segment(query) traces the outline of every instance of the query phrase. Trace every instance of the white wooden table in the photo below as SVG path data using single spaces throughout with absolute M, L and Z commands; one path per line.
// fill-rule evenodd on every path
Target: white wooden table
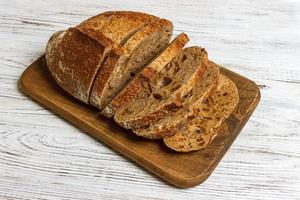
M 129 2 L 105 0 L 100 1 L 90 0 L 51 1 L 13 0 L 6 1 L 2 0 L 0 4 L 0 200 L 21 199 L 28 200 L 39 199 L 202 199 L 300 199 L 300 1 L 293 0 L 279 1 L 260 0 L 236 1 L 232 0 L 180 1 L 133 1 Z M 197 44 L 206 48 L 211 59 L 255 81 L 261 88 L 262 98 L 258 108 L 220 164 L 208 180 L 199 186 L 189 189 L 180 189 L 174 188 L 107 147 L 91 138 L 58 116 L 34 102 L 18 90 L 17 82 L 21 74 L 29 64 L 43 54 L 47 40 L 53 32 L 76 24 L 88 17 L 107 10 L 135 10 L 149 12 L 173 20 L 175 27 L 175 34 L 185 31 L 191 38 L 190 45 Z

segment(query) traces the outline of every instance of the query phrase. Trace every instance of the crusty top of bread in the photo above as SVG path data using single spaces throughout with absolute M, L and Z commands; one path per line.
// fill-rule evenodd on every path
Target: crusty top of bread
M 216 136 L 217 132 L 216 130 L 222 123 L 233 111 L 237 104 L 239 100 L 239 96 L 238 91 L 234 83 L 227 77 L 223 75 L 220 75 L 219 83 L 216 89 L 209 98 L 199 106 L 200 112 L 193 117 L 187 124 L 185 129 L 178 132 L 173 135 L 174 136 L 164 138 L 164 143 L 170 148 L 176 151 L 182 152 L 186 152 L 198 150 L 205 148 L 213 139 Z
M 130 81 L 106 107 L 102 110 L 101 114 L 107 117 L 111 117 L 114 115 L 115 111 L 119 109 L 123 105 L 125 105 L 133 99 L 137 97 L 140 92 L 143 88 L 143 86 L 146 82 L 163 68 L 174 56 L 178 54 L 178 53 L 185 45 L 189 40 L 188 35 L 181 33 L 176 37 L 162 53 L 158 56 L 146 67 Z
M 114 118 L 117 123 L 126 128 L 133 129 L 156 122 L 161 119 L 169 113 L 177 110 L 182 107 L 184 96 L 195 86 L 197 82 L 203 75 L 207 68 L 207 54 L 205 50 L 199 47 L 190 47 L 185 49 L 184 49 L 165 67 L 154 77 L 153 77 L 148 85 L 148 94 L 149 92 L 148 98 L 138 99 L 131 102 L 115 114 Z
M 111 41 L 115 44 L 120 46 L 124 44 L 130 37 L 138 31 L 145 25 L 159 20 L 159 18 L 155 16 L 144 13 L 139 12 L 127 11 L 108 11 L 92 17 L 84 21 L 76 27 L 83 32 L 94 38 L 94 39 L 99 37 L 99 33 Z M 102 36 L 100 36 L 101 38 L 102 41 Z
M 48 43 L 46 50 L 46 60 L 49 70 L 53 77 L 60 86 L 70 94 L 76 98 L 84 102 L 88 102 L 89 93 L 89 89 L 91 86 L 91 80 L 96 72 L 98 67 L 99 62 L 103 56 L 105 49 L 102 45 L 96 42 L 91 38 L 74 28 L 70 28 L 63 32 L 57 33 L 53 35 Z
M 204 100 L 213 92 L 217 85 L 219 77 L 219 66 L 214 63 L 210 61 L 208 67 L 207 71 L 204 73 L 203 78 L 200 79 L 192 90 L 185 96 L 183 104 L 183 108 L 182 108 L 175 112 L 173 112 L 166 116 L 158 122 L 145 127 L 133 130 L 133 132 L 140 136 L 150 139 L 160 139 L 166 136 L 170 136 L 182 129 L 185 128 L 192 116 L 199 112 L 198 110 L 198 105 L 201 105 Z

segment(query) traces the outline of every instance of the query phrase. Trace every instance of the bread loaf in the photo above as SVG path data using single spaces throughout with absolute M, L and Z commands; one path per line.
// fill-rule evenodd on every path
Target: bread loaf
M 175 151 L 186 152 L 197 150 L 204 148 L 213 140 L 221 123 L 227 118 L 234 109 L 239 100 L 238 91 L 233 82 L 228 78 L 220 74 L 218 65 L 208 60 L 206 50 L 196 46 L 182 49 L 189 40 L 186 34 L 182 33 L 169 44 L 173 29 L 172 22 L 145 13 L 125 11 L 109 11 L 90 18 L 76 26 L 63 31 L 58 31 L 52 35 L 48 42 L 45 55 L 47 66 L 54 80 L 67 92 L 74 97 L 101 110 L 101 114 L 107 117 L 114 116 L 114 120 L 124 128 L 131 129 L 138 135 L 150 139 L 162 139 L 167 146 Z
M 55 33 L 50 39 L 46 48 L 46 62 L 50 72 L 58 84 L 66 91 L 74 97 L 88 104 L 91 91 L 95 78 L 103 64 L 103 62 L 111 50 L 122 55 L 124 51 L 133 47 L 138 47 L 140 42 L 141 42 L 146 38 L 139 38 L 140 35 L 139 31 L 146 27 L 150 26 L 160 20 L 158 17 L 138 12 L 120 11 L 116 11 L 112 12 L 106 12 L 94 17 L 90 18 L 74 28 L 70 28 L 62 33 Z M 131 39 L 133 37 L 135 42 L 130 42 L 133 46 L 123 47 L 124 43 Z
M 175 38 L 163 52 L 148 65 L 128 83 L 108 105 L 101 112 L 101 114 L 107 117 L 112 117 L 116 111 L 116 110 L 120 109 L 122 105 L 125 105 L 138 96 L 146 83 L 150 81 L 150 78 L 157 74 L 167 63 L 169 63 L 172 58 L 177 55 L 189 40 L 186 34 L 182 33 Z
M 190 47 L 184 49 L 164 68 L 153 78 L 147 86 L 148 94 L 146 98 L 138 99 L 131 102 L 119 111 L 115 113 L 114 120 L 126 129 L 135 129 L 158 121 L 170 113 L 175 111 L 182 107 L 184 96 L 188 94 L 196 84 L 199 79 L 201 79 L 207 68 L 207 54 L 204 48 L 197 47 Z
M 186 152 L 198 150 L 205 148 L 213 139 L 216 135 L 217 131 L 216 130 L 222 123 L 233 111 L 237 104 L 239 100 L 238 90 L 235 85 L 230 79 L 223 75 L 220 75 L 219 83 L 216 89 L 208 99 L 199 105 L 199 114 L 196 114 L 185 126 L 186 128 L 176 133 L 170 137 L 166 137 L 163 139 L 165 144 L 170 148 L 176 151 L 182 152 Z

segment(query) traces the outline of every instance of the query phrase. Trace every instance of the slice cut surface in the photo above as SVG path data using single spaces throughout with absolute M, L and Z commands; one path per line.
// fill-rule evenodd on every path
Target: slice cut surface
M 116 95 L 132 77 L 140 71 L 148 61 L 152 59 L 157 54 L 169 43 L 172 34 L 173 24 L 167 20 L 162 19 L 146 26 L 132 36 L 123 46 L 121 51 L 118 49 L 111 51 L 101 68 L 95 80 L 90 98 L 90 103 L 102 110 Z
M 176 151 L 182 152 L 186 152 L 198 150 L 205 148 L 214 138 L 217 132 L 216 130 L 222 123 L 233 111 L 237 104 L 239 100 L 238 90 L 233 82 L 227 77 L 223 75 L 220 75 L 219 83 L 216 89 L 209 98 L 203 102 L 199 109 L 201 114 L 196 114 L 193 119 L 190 120 L 186 126 L 187 128 L 176 133 L 170 137 L 165 137 L 163 140 L 166 146 Z
M 196 84 L 199 79 L 201 79 L 207 68 L 207 54 L 204 48 L 197 47 L 190 47 L 184 49 L 165 67 L 155 76 L 151 80 L 146 89 L 147 97 L 134 100 L 127 105 L 115 114 L 114 118 L 117 123 L 126 128 L 134 129 L 157 122 L 169 113 L 177 110 L 182 107 L 182 105 L 184 98 Z
M 195 87 L 185 96 L 183 104 L 183 108 L 182 108 L 175 112 L 171 113 L 156 123 L 144 128 L 134 129 L 133 132 L 140 136 L 150 139 L 160 139 L 166 136 L 170 136 L 174 134 L 185 127 L 188 123 L 188 122 L 193 116 L 199 112 L 199 107 L 206 99 L 215 89 L 218 83 L 219 77 L 219 66 L 212 62 L 209 62 L 208 68 L 202 78 L 198 81 Z
M 182 33 L 176 37 L 162 53 L 157 57 L 146 67 L 129 82 L 118 94 L 102 111 L 101 114 L 107 117 L 112 117 L 116 110 L 120 109 L 121 105 L 125 105 L 136 97 L 137 97 L 140 92 L 143 88 L 144 83 L 149 81 L 149 79 L 159 72 L 166 64 L 170 62 L 173 57 L 177 55 L 189 40 L 187 34 Z

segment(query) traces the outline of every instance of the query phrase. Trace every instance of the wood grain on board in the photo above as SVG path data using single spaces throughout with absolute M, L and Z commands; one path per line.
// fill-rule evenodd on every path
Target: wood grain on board
M 240 100 L 235 110 L 229 118 L 223 122 L 222 127 L 219 134 L 207 148 L 196 152 L 186 153 L 180 153 L 174 152 L 163 145 L 161 141 L 154 141 L 148 140 L 135 136 L 130 130 L 126 130 L 120 127 L 114 121 L 98 116 L 98 110 L 90 106 L 83 104 L 64 92 L 50 76 L 46 66 L 44 56 L 42 56 L 25 70 L 20 80 L 20 85 L 22 90 L 34 99 L 46 107 L 57 113 L 87 133 L 98 139 L 106 144 L 172 184 L 184 188 L 194 186 L 202 182 L 211 174 L 243 127 L 258 104 L 260 97 L 260 93 L 258 88 L 255 83 L 237 74 L 223 68 L 221 70 L 222 73 L 232 79 L 239 91 Z

